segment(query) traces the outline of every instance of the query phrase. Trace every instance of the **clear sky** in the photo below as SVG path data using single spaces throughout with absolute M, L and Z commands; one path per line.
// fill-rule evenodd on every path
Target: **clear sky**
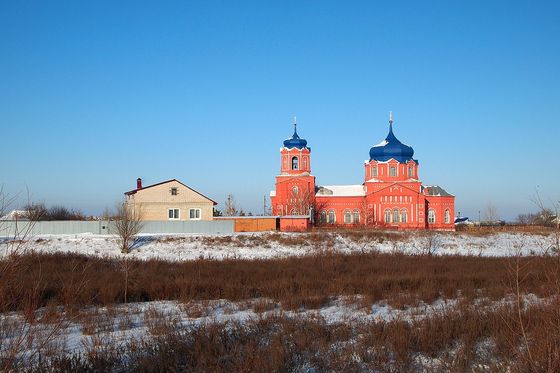
M 146 185 L 175 177 L 222 204 L 229 192 L 245 210 L 261 213 L 263 197 L 274 187 L 282 141 L 292 133 L 292 117 L 297 114 L 299 134 L 312 146 L 312 169 L 319 185 L 363 183 L 363 164 L 371 146 L 386 138 L 388 113 L 393 110 L 395 133 L 400 140 L 414 147 L 422 181 L 428 185 L 437 184 L 456 195 L 456 210 L 473 218 L 492 201 L 502 218 L 513 219 L 517 214 L 535 209 L 531 201 L 537 184 L 545 200 L 560 200 L 560 1 L 196 1 L 23 1 L 0 2 L 0 132 L 2 148 L 0 182 L 11 195 L 29 188 L 33 199 L 51 205 L 60 204 L 94 214 L 114 205 L 140 176 Z

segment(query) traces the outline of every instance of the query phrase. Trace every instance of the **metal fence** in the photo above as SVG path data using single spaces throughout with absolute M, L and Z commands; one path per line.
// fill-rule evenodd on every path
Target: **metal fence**
M 104 235 L 114 234 L 113 224 L 108 221 L 43 221 L 35 222 L 7 220 L 0 220 L 0 237 L 16 237 L 18 233 L 26 232 L 30 235 L 59 235 L 88 233 Z M 148 221 L 144 222 L 140 233 L 149 234 L 229 234 L 234 232 L 234 221 Z

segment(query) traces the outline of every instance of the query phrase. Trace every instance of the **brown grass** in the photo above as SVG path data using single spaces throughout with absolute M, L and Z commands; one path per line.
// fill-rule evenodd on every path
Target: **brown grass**
M 420 300 L 429 303 L 439 298 L 455 298 L 460 295 L 469 300 L 480 297 L 500 300 L 512 291 L 512 259 L 451 256 L 410 256 L 399 254 L 364 253 L 348 255 L 324 252 L 313 256 L 262 260 L 200 260 L 189 262 L 144 261 L 130 260 L 128 267 L 128 301 L 179 300 L 185 302 L 193 300 L 224 299 L 235 301 L 265 297 L 282 304 L 284 308 L 291 309 L 321 307 L 329 302 L 329 297 L 344 295 L 362 295 L 372 302 L 385 299 L 399 307 L 417 304 Z M 7 267 L 11 269 L 0 274 L 0 312 L 24 310 L 32 317 L 34 310 L 40 307 L 61 305 L 79 307 L 91 305 L 108 305 L 122 302 L 124 291 L 124 275 L 120 261 L 72 254 L 55 253 L 51 254 L 28 254 L 18 258 L 17 265 Z M 556 268 L 554 260 L 548 257 L 520 258 L 526 291 L 545 296 L 545 286 L 549 281 L 548 274 Z

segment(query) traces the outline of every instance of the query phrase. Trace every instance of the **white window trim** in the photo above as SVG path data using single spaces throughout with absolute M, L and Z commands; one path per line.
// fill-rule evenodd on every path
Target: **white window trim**
M 201 220 L 202 216 L 202 209 L 200 208 L 189 208 L 189 220 Z M 190 216 L 192 210 L 198 210 L 199 212 L 199 218 L 191 218 L 191 214 Z
M 431 224 L 435 224 L 436 222 L 436 213 L 434 209 L 429 209 L 428 212 L 428 223 Z M 433 212 L 433 221 L 429 221 L 431 220 L 430 212 Z
M 168 220 L 180 220 L 181 214 L 180 209 L 178 208 L 168 208 Z M 169 211 L 173 211 L 171 210 L 177 210 L 178 212 L 178 217 L 176 218 L 170 218 L 169 215 Z
M 353 218 L 352 211 L 350 209 L 346 209 L 344 212 L 344 223 L 347 224 L 352 224 L 352 216 Z M 350 219 L 347 219 L 348 218 Z
M 328 224 L 335 224 L 336 222 L 336 211 L 332 210 L 329 210 L 328 213 L 328 221 L 327 219 Z M 332 212 L 333 219 L 334 220 L 330 221 L 330 218 Z

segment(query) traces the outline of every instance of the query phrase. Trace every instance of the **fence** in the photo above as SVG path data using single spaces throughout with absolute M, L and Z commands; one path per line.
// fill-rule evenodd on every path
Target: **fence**
M 26 221 L 0 220 L 0 237 L 15 237 L 17 232 L 26 232 L 29 230 L 29 235 L 45 235 L 49 234 L 56 235 L 89 233 L 102 235 L 115 234 L 110 221 L 42 221 L 31 223 Z M 234 221 L 148 221 L 144 222 L 141 233 L 148 234 L 230 234 L 234 232 Z M 30 223 L 31 229 L 28 228 Z

